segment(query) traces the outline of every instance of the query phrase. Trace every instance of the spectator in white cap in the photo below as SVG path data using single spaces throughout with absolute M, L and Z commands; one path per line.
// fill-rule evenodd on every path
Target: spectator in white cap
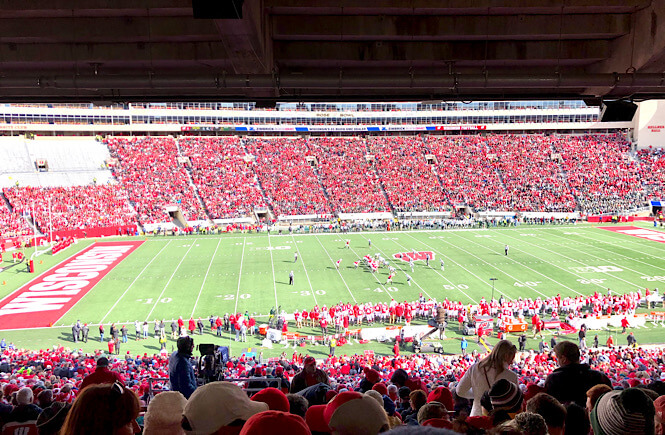
M 143 435 L 184 435 L 184 431 L 181 426 L 182 416 L 187 400 L 180 392 L 174 391 L 166 391 L 156 395 L 149 403 L 144 419 L 144 426 Z
M 250 400 L 246 393 L 238 386 L 229 382 L 212 382 L 196 389 L 189 399 L 182 414 L 182 426 L 186 434 L 197 435 L 224 434 L 239 434 L 246 421 L 252 416 L 268 409 L 268 405 L 263 402 L 257 402 Z

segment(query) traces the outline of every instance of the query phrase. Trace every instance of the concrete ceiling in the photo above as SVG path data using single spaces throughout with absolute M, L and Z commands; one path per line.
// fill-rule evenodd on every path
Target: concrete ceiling
M 416 100 L 498 98 L 649 98 L 665 96 L 665 1 L 651 0 L 355 0 L 244 0 L 241 19 L 193 19 L 192 0 L 28 0 L 3 3 L 0 25 L 0 101 L 93 100 L 124 101 L 145 100 L 250 100 L 254 101 L 357 100 Z

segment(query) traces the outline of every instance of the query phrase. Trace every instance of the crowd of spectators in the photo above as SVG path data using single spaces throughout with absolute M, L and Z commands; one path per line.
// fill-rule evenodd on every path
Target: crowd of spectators
M 178 162 L 179 152 L 174 137 L 134 137 L 130 138 L 112 137 L 104 139 L 112 157 L 117 158 L 119 163 L 111 168 L 120 185 L 127 193 L 138 214 L 139 221 L 143 224 L 169 222 L 170 218 L 165 210 L 166 205 L 177 205 L 188 220 L 205 219 L 205 214 L 192 186 L 184 165 Z
M 308 431 L 330 433 L 375 433 L 402 425 L 444 427 L 462 433 L 481 433 L 503 424 L 520 424 L 519 414 L 525 410 L 541 414 L 547 427 L 536 432 L 519 431 L 509 433 L 588 433 L 591 425 L 595 434 L 631 433 L 625 424 L 641 424 L 639 433 L 653 434 L 661 418 L 665 389 L 665 348 L 590 348 L 581 350 L 574 342 L 562 341 L 549 353 L 520 352 L 510 341 L 498 341 L 491 352 L 460 355 L 419 354 L 390 357 L 371 354 L 332 356 L 319 360 L 298 353 L 272 358 L 238 356 L 231 359 L 221 368 L 226 382 L 211 382 L 188 393 L 188 399 L 175 392 L 164 392 L 156 395 L 143 418 L 146 434 L 171 420 L 170 424 L 197 433 L 216 433 L 219 428 L 230 424 L 245 410 L 237 431 L 247 425 L 254 414 L 268 410 L 301 415 Z M 118 395 L 129 394 L 144 401 L 150 400 L 151 384 L 158 389 L 169 386 L 164 379 L 170 378 L 167 354 L 114 357 L 55 347 L 49 350 L 30 351 L 5 348 L 0 359 L 0 390 L 6 399 L 0 402 L 0 419 L 4 423 L 31 420 L 55 423 L 53 409 L 43 418 L 41 414 L 58 402 L 57 409 L 87 405 L 85 391 L 98 385 L 119 386 Z M 363 402 L 354 402 L 361 414 L 346 411 L 335 419 L 336 409 L 349 400 L 370 400 L 375 400 L 379 407 Z M 59 416 L 60 425 L 75 424 L 67 419 L 83 418 L 68 411 Z M 156 413 L 157 409 L 175 400 L 179 409 Z M 136 409 L 129 418 L 120 418 L 119 426 L 130 424 L 139 415 Z M 241 388 L 260 390 L 251 400 Z M 334 427 L 363 426 L 348 432 Z M 618 421 L 605 414 L 611 411 L 620 414 Z M 542 410 L 555 408 L 558 419 Z M 250 378 L 234 385 L 233 379 Z M 619 403 L 605 404 L 610 397 Z M 105 413 L 106 409 L 102 407 L 95 412 Z M 232 398 L 235 407 L 226 402 Z M 273 426 L 275 430 L 287 421 Z
M 646 193 L 655 199 L 665 199 L 665 153 L 661 147 L 656 149 L 643 149 L 637 152 L 641 168 L 640 179 L 641 184 Z
M 493 343 L 492 352 L 476 351 L 454 355 L 430 354 L 341 354 L 351 346 L 344 346 L 320 360 L 295 352 L 271 358 L 241 354 L 226 361 L 218 369 L 225 382 L 211 382 L 198 387 L 192 364 L 187 362 L 192 355 L 196 333 L 203 334 L 204 321 L 172 321 L 172 331 L 178 342 L 178 351 L 170 355 L 164 346 L 159 354 L 132 355 L 98 351 L 92 354 L 57 346 L 49 350 L 29 351 L 0 341 L 0 391 L 8 400 L 0 402 L 0 424 L 19 425 L 36 419 L 41 429 L 95 424 L 78 413 L 100 397 L 115 400 L 127 394 L 128 411 L 114 417 L 111 423 L 130 432 L 139 430 L 136 418 L 143 421 L 145 433 L 219 433 L 218 429 L 231 424 L 235 431 L 260 430 L 271 424 L 273 429 L 295 430 L 291 425 L 299 422 L 297 433 L 372 433 L 399 427 L 407 433 L 417 426 L 443 427 L 462 433 L 501 433 L 508 424 L 522 429 L 508 433 L 587 433 L 592 425 L 595 434 L 624 433 L 631 427 L 619 425 L 607 413 L 620 412 L 624 422 L 640 422 L 642 433 L 651 434 L 661 421 L 653 419 L 665 400 L 659 398 L 665 391 L 665 346 L 640 347 L 628 341 L 629 346 L 600 345 L 596 339 L 589 347 L 581 337 L 580 346 L 570 341 L 553 341 L 551 349 L 526 350 L 505 339 Z M 481 301 L 474 308 L 447 299 L 438 304 L 431 300 L 386 304 L 387 317 L 378 316 L 375 321 L 408 323 L 410 315 L 428 317 L 433 307 L 455 317 L 467 310 L 482 314 L 511 312 L 515 316 L 538 315 L 577 317 L 584 313 L 617 314 L 634 312 L 638 302 L 652 294 L 648 290 L 620 295 L 611 293 L 572 297 Z M 330 308 L 316 306 L 294 316 L 296 322 L 314 326 L 329 317 L 367 315 L 366 321 L 382 311 L 383 304 L 348 307 L 341 303 Z M 241 313 L 209 319 L 211 333 L 238 329 L 237 324 L 256 326 Z M 280 414 L 280 421 L 263 421 L 266 410 L 298 415 L 304 419 Z M 150 400 L 156 394 L 143 417 L 139 417 L 138 402 Z M 350 399 L 359 413 L 341 411 L 342 404 Z M 603 402 L 604 393 L 612 394 L 619 407 Z M 155 337 L 164 337 L 164 323 L 155 325 Z M 524 409 L 543 416 L 543 421 L 522 413 Z M 537 432 L 524 431 L 523 426 L 534 428 L 535 421 L 542 426 Z M 137 337 L 147 335 L 145 323 L 142 330 L 135 324 Z M 177 404 L 177 409 L 161 408 Z M 250 400 L 247 395 L 259 390 Z M 280 321 L 287 323 L 283 312 Z
M 279 138 L 279 139 L 250 138 L 245 141 L 245 145 L 249 153 L 255 157 L 255 170 L 266 196 L 276 215 L 329 215 L 332 211 L 330 203 L 326 197 L 314 170 L 306 158 L 309 154 L 306 142 L 302 139 Z
M 20 214 L 32 216 L 34 222 L 42 232 L 70 230 L 100 227 L 115 227 L 136 224 L 136 213 L 130 205 L 124 190 L 110 184 L 105 185 L 70 186 L 66 187 L 15 187 L 3 189 L 3 193 L 12 206 L 15 215 Z
M 587 214 L 614 213 L 618 210 L 628 210 L 643 206 L 646 199 L 646 191 L 642 188 L 641 178 L 650 171 L 629 158 L 630 146 L 623 136 L 616 134 L 612 135 L 561 136 L 553 145 L 554 151 L 560 154 L 562 159 L 561 166 L 581 209 Z
M 162 137 L 106 138 L 105 142 L 118 162 L 112 169 L 119 185 L 44 188 L 36 187 L 4 188 L 3 193 L 14 209 L 13 213 L 0 206 L 0 235 L 31 232 L 20 213 L 30 213 L 34 203 L 36 223 L 43 229 L 50 226 L 51 219 L 56 230 L 133 224 L 137 219 L 142 224 L 169 222 L 164 206 L 177 205 L 188 220 L 251 217 L 254 208 L 269 205 L 277 216 L 292 215 L 393 211 L 447 211 L 464 204 L 477 210 L 559 212 L 581 211 L 585 214 L 615 213 L 643 206 L 648 197 L 661 198 L 665 182 L 665 159 L 659 150 L 643 150 L 633 156 L 627 141 L 620 134 L 578 135 L 484 135 L 385 137 L 258 138 L 218 137 Z M 93 206 L 84 208 L 76 207 L 82 202 Z
M 399 212 L 422 211 L 440 212 L 449 210 L 450 206 L 440 182 L 435 165 L 427 162 L 421 139 L 416 137 L 387 137 L 369 139 L 368 145 L 370 154 L 374 156 L 377 174 L 383 185 L 389 201 L 395 211 Z
M 189 157 L 192 166 L 191 173 L 193 181 L 201 198 L 205 204 L 211 218 L 215 219 L 234 218 L 249 216 L 253 215 L 254 207 L 265 207 L 266 203 L 262 196 L 256 175 L 252 168 L 253 163 L 248 161 L 238 138 L 234 136 L 227 137 L 184 137 L 179 140 L 180 151 L 185 156 Z
M 511 210 L 512 205 L 509 200 L 509 196 L 495 168 L 496 157 L 487 146 L 487 139 L 482 136 L 433 136 L 425 139 L 425 145 L 427 153 L 435 155 L 437 162 L 437 170 L 445 193 L 450 204 L 455 206 L 468 205 L 478 211 L 495 210 Z
M 309 139 L 309 148 L 318 160 L 317 170 L 320 175 L 321 182 L 328 195 L 334 211 L 344 213 L 357 213 L 389 211 L 389 207 L 384 193 L 379 175 L 366 159 L 368 151 L 364 138 L 352 137 L 324 137 Z
M 511 135 L 491 136 L 487 137 L 489 148 L 496 157 L 496 167 L 509 195 L 508 200 L 513 210 L 520 211 L 559 212 L 569 212 L 575 210 L 576 202 L 557 163 L 552 158 L 554 136 L 534 135 Z
M 7 207 L 0 203 L 0 239 L 30 235 L 33 233 L 32 230 L 26 221 L 16 210 L 10 211 Z

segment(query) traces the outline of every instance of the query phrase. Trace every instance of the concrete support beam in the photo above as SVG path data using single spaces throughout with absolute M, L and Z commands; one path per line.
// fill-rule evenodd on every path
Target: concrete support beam
M 148 44 L 136 43 L 90 44 L 22 44 L 14 45 L 0 44 L 0 57 L 3 69 L 11 68 L 13 63 L 27 66 L 33 63 L 38 65 L 42 63 L 54 62 L 75 64 L 79 62 L 86 63 L 104 63 L 117 62 L 122 63 L 143 62 L 148 63 L 152 60 L 157 61 L 171 61 L 176 66 L 179 61 L 195 60 L 201 62 L 215 60 L 227 60 L 226 52 L 221 42 L 194 42 L 177 44 L 163 43 L 152 43 Z
M 547 40 L 560 39 L 586 39 L 615 38 L 630 32 L 630 14 L 606 14 L 602 15 L 576 14 L 557 17 L 549 15 L 499 15 L 482 18 L 465 16 L 424 16 L 402 15 L 372 16 L 350 16 L 344 15 L 304 17 L 300 15 L 280 15 L 272 17 L 273 39 L 280 40 L 429 40 L 449 41 L 468 40 L 511 40 L 534 39 Z
M 400 1 L 390 0 L 376 0 L 359 2 L 355 0 L 320 0 L 309 2 L 304 2 L 300 0 L 271 0 L 267 5 L 271 14 L 300 14 L 304 15 L 321 14 L 338 15 L 342 14 L 381 15 L 385 14 L 414 15 L 434 14 L 449 15 L 478 15 L 541 14 L 580 13 L 625 13 L 649 6 L 650 0 L 566 0 L 562 1 L 558 0 L 514 0 L 502 1 L 499 6 L 495 0 L 404 0 Z
M 192 0 L 146 0 L 139 3 L 132 0 L 114 0 L 110 2 L 106 0 L 76 0 L 72 1 L 54 0 L 23 0 L 15 2 L 9 1 L 2 3 L 2 14 L 3 18 L 29 17 L 34 18 L 45 17 L 97 17 L 120 16 L 166 16 L 175 15 L 192 17 Z
M 292 41 L 277 43 L 274 48 L 276 58 L 288 65 L 297 64 L 314 64 L 321 61 L 330 64 L 349 62 L 419 62 L 483 61 L 487 59 L 494 63 L 538 62 L 544 60 L 575 60 L 590 62 L 609 56 L 609 42 L 600 40 L 582 42 L 576 41 L 541 41 L 479 42 L 460 42 L 452 44 L 440 42 L 347 42 L 343 44 L 328 41 L 315 43 Z
M 65 18 L 0 18 L 0 43 L 96 43 L 129 42 L 219 41 L 220 38 L 213 20 L 185 20 L 179 17 L 127 17 L 81 18 L 69 17 Z
M 635 12 L 631 17 L 631 32 L 611 42 L 610 51 L 611 55 L 606 59 L 587 68 L 590 73 L 654 72 L 661 73 L 665 72 L 665 2 L 659 1 L 653 1 L 648 7 Z M 591 93 L 598 92 L 595 88 L 590 87 L 585 91 Z M 634 91 L 639 92 L 639 88 Z
M 233 67 L 233 72 L 239 74 L 263 74 L 268 73 L 273 69 L 272 52 L 272 42 L 269 29 L 270 21 L 263 12 L 263 0 L 245 0 L 243 7 L 243 18 L 230 20 L 216 20 L 215 24 Z

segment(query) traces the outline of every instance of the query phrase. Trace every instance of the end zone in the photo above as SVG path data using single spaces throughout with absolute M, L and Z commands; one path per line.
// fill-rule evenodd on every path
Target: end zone
M 603 226 L 597 228 L 631 236 L 654 241 L 665 243 L 665 233 L 658 231 L 633 226 L 617 227 L 609 227 Z
M 42 274 L 0 301 L 0 321 L 1 329 L 22 329 L 51 326 L 60 318 L 91 290 L 104 276 L 143 243 L 143 241 L 119 241 L 115 242 L 97 242 Z

